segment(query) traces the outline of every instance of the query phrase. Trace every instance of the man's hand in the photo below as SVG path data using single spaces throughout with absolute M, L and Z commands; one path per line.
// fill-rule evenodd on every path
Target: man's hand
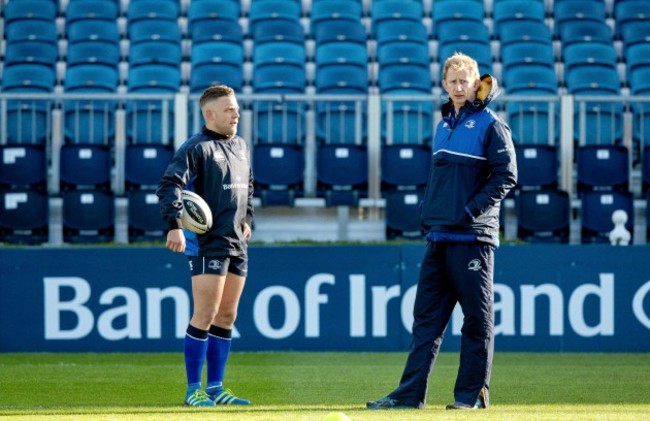
M 186 241 L 184 234 L 182 229 L 173 229 L 168 232 L 167 236 L 166 247 L 170 250 L 174 252 L 179 252 L 181 253 L 185 251 Z
M 252 236 L 252 231 L 249 225 L 245 222 L 244 223 L 243 230 L 243 234 L 246 240 L 250 240 Z

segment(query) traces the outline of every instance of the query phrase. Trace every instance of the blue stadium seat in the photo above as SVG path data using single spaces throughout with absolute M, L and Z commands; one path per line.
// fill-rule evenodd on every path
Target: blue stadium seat
M 13 42 L 6 45 L 4 61 L 4 65 L 8 66 L 26 63 L 33 64 L 38 64 L 48 66 L 54 69 L 58 56 L 58 49 L 54 44 L 37 41 L 25 41 L 23 42 Z
M 29 63 L 22 63 L 9 66 L 5 66 L 2 76 L 2 90 L 5 92 L 30 92 L 39 93 L 51 92 L 55 86 L 56 78 L 55 71 L 51 66 Z
M 446 1 L 436 1 L 433 5 L 432 17 L 433 23 L 432 34 L 434 38 L 438 38 L 441 34 L 440 26 L 449 23 L 460 23 L 464 21 L 479 23 L 483 23 L 485 12 L 483 4 L 479 4 L 470 0 L 448 0 Z
M 402 20 L 386 21 L 377 29 L 376 33 L 377 49 L 381 49 L 383 45 L 395 42 L 403 43 L 407 42 L 414 43 L 420 43 L 424 45 L 428 45 L 428 36 L 426 28 L 422 23 L 415 23 L 411 21 Z
M 104 191 L 80 190 L 71 190 L 62 193 L 63 209 L 62 217 L 63 223 L 63 241 L 70 243 L 93 243 L 114 241 L 114 221 L 115 211 L 114 198 L 112 194 Z
M 557 188 L 559 163 L 558 156 L 558 152 L 555 146 L 547 144 L 518 144 L 515 149 L 517 160 L 518 174 L 517 187 L 524 189 L 530 188 L 541 189 L 552 189 Z
M 380 67 L 378 79 L 379 88 L 382 93 L 388 93 L 397 90 L 412 90 L 424 93 L 430 94 L 432 87 L 432 79 L 429 69 L 421 66 L 410 64 L 405 64 L 401 66 L 394 66 Z
M 317 68 L 315 84 L 317 93 L 328 94 L 366 94 L 368 87 L 367 69 L 352 65 L 342 64 L 340 65 L 331 65 Z
M 559 29 L 560 34 L 560 38 L 563 48 L 565 48 L 574 43 L 583 42 L 594 42 L 612 45 L 613 41 L 613 32 L 606 22 L 586 21 L 576 21 Z
M 8 190 L 4 191 L 0 190 L 0 242 L 14 244 L 40 244 L 48 241 L 48 222 L 49 218 L 48 199 L 46 193 L 28 190 Z
M 595 192 L 585 192 L 581 198 L 581 240 L 583 244 L 594 243 L 609 243 L 609 234 L 614 227 L 612 220 L 612 216 L 613 212 L 620 209 L 625 211 L 628 216 L 628 220 L 624 227 L 634 236 L 634 207 L 632 194 L 628 192 L 611 191 L 605 192 L 593 191 Z
M 129 242 L 148 241 L 156 241 L 162 239 L 167 229 L 167 224 L 161 219 L 159 200 L 154 190 L 136 190 L 127 192 L 128 204 L 128 232 Z
M 546 92 L 550 94 L 557 94 L 558 83 L 556 74 L 554 70 L 550 69 L 546 66 L 535 65 L 526 66 L 522 66 L 511 69 L 508 73 L 504 75 L 503 83 L 508 93 L 512 94 L 533 89 Z
M 295 102 L 285 102 L 257 101 L 253 106 L 253 118 L 255 130 L 253 135 L 255 143 L 268 144 L 298 144 L 302 142 L 306 133 L 305 120 L 304 116 L 305 110 L 304 104 Z
M 467 43 L 475 43 L 490 46 L 490 36 L 488 28 L 483 23 L 479 23 L 474 21 L 466 20 L 454 21 L 452 20 L 438 24 L 438 43 L 439 49 L 449 43 L 453 43 L 455 44 L 460 42 Z
M 46 187 L 46 157 L 44 145 L 34 145 L 27 144 L 23 145 L 0 145 L 0 190 L 14 189 L 18 189 L 22 188 L 34 191 L 44 191 Z
M 394 65 L 418 65 L 428 69 L 431 63 L 428 46 L 422 43 L 402 42 L 394 42 L 383 45 L 377 49 L 377 61 L 382 69 Z
M 615 68 L 591 65 L 592 66 L 573 66 L 565 73 L 565 80 L 569 94 L 570 93 L 576 94 L 580 92 L 584 95 L 588 95 L 595 90 L 604 91 L 617 95 L 620 94 L 620 89 L 621 85 L 618 73 Z
M 127 190 L 142 189 L 155 189 L 173 155 L 174 150 L 172 145 L 150 145 L 127 145 L 125 152 L 125 186 Z
M 181 33 L 177 21 L 158 19 L 147 19 L 134 22 L 129 24 L 127 29 L 129 38 L 131 45 L 141 42 L 155 41 L 160 42 L 165 41 L 171 43 L 181 43 Z
M 69 24 L 76 21 L 95 20 L 105 20 L 115 22 L 118 20 L 120 3 L 119 2 L 100 0 L 85 0 L 83 1 L 70 1 L 67 6 L 65 13 L 66 17 L 66 22 Z
M 258 45 L 269 42 L 289 42 L 304 45 L 305 41 L 305 34 L 303 26 L 298 21 L 278 20 L 264 20 L 256 23 L 252 37 L 256 45 Z
M 413 144 L 407 145 L 400 144 L 394 145 L 383 145 L 381 155 L 381 190 L 385 191 L 408 188 L 424 188 L 427 182 L 431 163 L 431 146 Z
M 622 104 L 614 98 L 610 101 L 576 101 L 574 115 L 574 138 L 582 144 L 591 144 L 606 145 L 622 141 L 623 137 L 623 130 L 624 108 Z M 580 95 L 613 96 L 617 95 L 605 90 L 593 89 L 589 91 L 579 92 L 575 92 L 576 98 Z M 584 103 L 584 128 L 582 125 L 581 113 L 583 108 Z M 580 136 L 584 132 L 584 139 Z
M 363 6 L 361 2 L 345 0 L 322 0 L 313 2 L 311 9 L 311 22 L 312 32 L 323 22 L 333 20 L 340 20 L 354 22 L 358 22 L 361 20 L 363 11 Z
M 120 47 L 118 43 L 109 43 L 98 41 L 87 41 L 85 42 L 79 42 L 72 44 L 68 47 L 66 63 L 68 69 L 74 66 L 82 64 L 97 64 L 117 68 L 120 61 Z
M 591 68 L 595 66 L 603 66 L 616 71 L 617 65 L 617 54 L 615 48 L 611 45 L 596 43 L 574 43 L 563 49 L 562 53 L 564 64 L 564 75 L 570 73 L 573 69 L 581 66 L 585 66 Z
M 620 145 L 587 145 L 581 146 L 577 149 L 577 185 L 579 193 L 595 190 L 612 190 L 627 191 L 629 187 L 630 169 L 629 151 L 626 146 Z
M 524 20 L 511 20 L 513 21 L 504 22 L 499 25 L 497 34 L 502 48 L 513 43 L 524 42 L 529 43 L 552 44 L 552 35 L 548 26 L 543 22 Z
M 650 3 L 643 1 L 616 1 L 614 7 L 614 15 L 616 23 L 616 35 L 621 38 L 625 30 L 629 25 L 641 22 L 650 23 Z
M 5 26 L 5 40 L 8 45 L 13 43 L 24 42 L 40 42 L 50 44 L 55 47 L 57 46 L 58 37 L 56 25 L 55 21 L 39 21 L 37 25 L 33 24 L 30 20 L 19 20 Z
M 650 22 L 644 21 L 638 21 L 636 22 L 630 22 L 620 29 L 623 43 L 623 56 L 625 56 L 628 49 L 632 46 L 638 44 L 646 44 L 650 39 Z
M 188 32 L 193 46 L 205 42 L 221 41 L 234 43 L 240 45 L 243 43 L 244 35 L 241 27 L 237 24 L 232 24 L 228 21 L 224 22 L 217 19 L 212 20 L 201 20 L 188 27 Z
M 306 85 L 306 76 L 305 69 L 301 67 L 293 65 L 275 64 L 276 65 L 269 64 L 259 68 L 254 72 L 252 84 L 254 91 L 260 93 L 304 93 Z
M 262 67 L 268 65 L 287 67 L 294 66 L 303 71 L 306 60 L 306 53 L 304 44 L 298 44 L 290 42 L 270 42 L 259 45 L 255 45 L 253 49 L 253 58 L 254 72 L 258 71 Z
M 137 43 L 130 44 L 129 59 L 129 66 L 133 67 L 141 65 L 154 64 L 168 65 L 175 68 L 179 66 L 182 60 L 181 44 L 176 42 L 154 41 L 146 41 Z
M 632 95 L 648 95 L 650 91 L 650 79 L 647 78 L 650 77 L 650 66 L 648 67 L 644 67 L 637 69 L 631 74 L 629 79 L 630 89 Z
M 197 24 L 211 24 L 215 26 L 220 25 L 238 25 L 239 18 L 241 14 L 241 6 L 240 2 L 231 1 L 209 0 L 203 0 L 199 1 L 194 1 L 190 2 L 187 12 L 188 29 Z
M 262 206 L 292 206 L 294 199 L 303 196 L 304 152 L 299 145 L 267 145 L 257 144 L 253 150 L 253 172 L 255 176 L 255 194 L 260 197 Z
M 405 2 L 401 0 L 382 0 L 384 1 L 372 2 L 371 9 L 372 32 L 376 33 L 381 26 L 386 22 L 398 20 L 404 20 L 413 23 L 421 23 L 423 16 L 423 7 L 421 3 L 413 1 Z
M 108 146 L 100 145 L 88 145 L 66 144 L 61 147 L 60 156 L 60 186 L 61 190 L 86 190 L 91 189 L 110 190 L 110 183 L 112 163 L 111 152 Z
M 64 81 L 64 89 L 69 92 L 75 91 L 111 93 L 116 91 L 118 85 L 119 79 L 118 69 L 115 67 L 107 66 L 100 64 L 80 64 L 67 69 Z
M 177 22 L 180 12 L 180 3 L 173 1 L 145 0 L 140 0 L 136 1 L 131 1 L 128 3 L 126 16 L 127 16 L 129 26 L 138 21 L 143 20 L 165 20 Z
M 249 15 L 249 32 L 255 32 L 255 25 L 259 22 L 266 20 L 299 21 L 301 14 L 301 4 L 297 2 L 282 0 L 267 0 L 263 1 L 253 1 L 250 6 Z
M 605 3 L 601 1 L 583 0 L 573 0 L 571 1 L 559 1 L 553 3 L 553 11 L 554 25 L 556 34 L 560 34 L 560 28 L 566 25 L 571 25 L 577 22 L 590 21 L 605 23 L 605 18 L 606 14 L 605 7 Z
M 318 146 L 316 159 L 318 190 L 320 196 L 326 198 L 326 206 L 357 206 L 359 198 L 366 197 L 368 174 L 368 161 L 367 148 L 363 145 L 339 144 L 322 144 Z
M 395 90 L 384 96 L 384 100 L 382 103 L 382 116 L 381 135 L 382 141 L 391 144 L 427 144 L 432 141 L 433 133 L 433 106 L 431 102 L 425 101 L 411 101 L 397 100 L 389 102 L 391 94 L 415 96 L 428 94 L 421 91 L 405 89 L 401 90 Z M 388 127 L 392 123 L 392 131 Z
M 18 1 L 14 0 L 7 3 L 4 8 L 4 21 L 6 25 L 21 20 L 25 20 L 32 21 L 34 25 L 39 25 L 43 21 L 54 22 L 57 14 L 56 6 L 52 1 L 38 0 L 24 0 Z
M 358 66 L 366 70 L 368 62 L 368 53 L 365 45 L 352 42 L 333 42 L 316 46 L 315 57 L 315 63 L 317 67 L 317 71 L 328 65 L 343 65 Z
M 232 87 L 235 91 L 240 92 L 244 84 L 243 71 L 244 55 L 243 46 L 228 42 L 206 42 L 192 46 L 191 57 L 191 65 L 190 88 L 190 92 L 202 92 L 206 88 L 214 84 L 225 84 Z
M 517 237 L 523 241 L 535 243 L 568 243 L 570 234 L 570 199 L 567 191 L 552 189 L 520 191 L 516 199 L 517 229 Z
M 353 22 L 341 20 L 334 21 L 330 21 L 322 22 L 313 32 L 316 45 L 323 45 L 328 42 L 354 42 L 366 45 L 367 37 L 364 25 L 360 22 Z
M 543 2 L 534 2 L 523 0 L 511 0 L 509 1 L 495 1 L 493 7 L 493 31 L 499 39 L 502 37 L 506 25 L 510 25 L 514 23 L 518 23 L 522 25 L 544 23 L 545 13 L 545 6 Z
M 539 65 L 548 67 L 552 70 L 555 70 L 554 66 L 555 60 L 553 48 L 551 44 L 535 44 L 520 42 L 507 45 L 501 49 L 502 74 L 505 75 L 512 69 L 520 66 Z
M 178 89 L 180 85 L 180 69 L 166 65 L 154 64 L 148 64 L 130 68 L 128 74 L 128 88 L 129 92 L 153 93 L 159 93 L 164 92 L 171 93 L 175 93 Z
M 560 125 L 559 120 L 559 103 L 546 101 L 509 101 L 506 105 L 507 120 L 512 132 L 513 139 L 519 144 L 547 144 L 553 142 L 559 138 Z M 536 89 L 519 89 L 511 92 L 518 95 L 537 96 L 543 96 L 556 95 L 548 89 Z M 554 124 L 554 129 L 552 133 L 550 123 L 553 118 Z M 551 109 L 551 104 L 555 105 L 552 113 Z
M 643 44 L 637 44 L 630 46 L 625 53 L 626 61 L 626 70 L 627 80 L 629 81 L 632 75 L 638 70 L 646 68 L 650 68 L 650 43 L 645 43 Z
M 86 42 L 90 41 L 95 42 L 103 42 L 113 44 L 119 44 L 120 38 L 119 29 L 116 22 L 105 21 L 101 20 L 80 20 L 67 25 L 66 27 L 68 46 L 69 46 L 78 42 Z
M 392 191 L 387 193 L 385 198 L 386 202 L 385 216 L 386 224 L 386 236 L 388 240 L 397 239 L 414 239 L 421 240 L 424 234 L 421 226 L 420 217 L 420 203 L 423 199 L 425 193 L 419 189 L 414 191 Z

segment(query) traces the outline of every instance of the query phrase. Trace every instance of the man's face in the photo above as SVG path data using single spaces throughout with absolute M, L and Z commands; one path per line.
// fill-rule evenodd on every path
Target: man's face
M 239 115 L 239 107 L 235 96 L 223 96 L 206 104 L 205 109 L 206 127 L 211 130 L 226 136 L 233 136 L 237 131 Z
M 448 69 L 446 76 L 442 83 L 445 90 L 448 94 L 454 105 L 457 109 L 463 106 L 466 101 L 474 102 L 476 95 L 476 91 L 480 82 L 478 79 L 472 79 L 468 70 L 464 69 L 458 70 Z

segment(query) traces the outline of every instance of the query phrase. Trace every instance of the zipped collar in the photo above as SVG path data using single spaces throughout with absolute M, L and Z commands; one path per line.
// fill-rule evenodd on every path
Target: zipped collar
M 227 136 L 211 130 L 209 129 L 205 126 L 203 126 L 202 129 L 202 133 L 206 136 L 214 140 L 228 140 L 230 139 L 235 135 L 231 136 Z

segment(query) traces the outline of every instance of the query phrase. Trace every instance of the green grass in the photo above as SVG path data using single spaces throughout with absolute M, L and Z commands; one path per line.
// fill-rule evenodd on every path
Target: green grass
M 235 353 L 231 355 L 226 378 L 227 385 L 240 395 L 253 401 L 251 407 L 187 408 L 182 405 L 185 386 L 182 353 L 85 354 L 0 354 L 0 419 L 23 420 L 55 419 L 68 420 L 265 420 L 321 420 L 330 412 L 344 412 L 353 420 L 409 420 L 442 419 L 456 420 L 477 419 L 476 412 L 444 411 L 444 405 L 453 401 L 453 390 L 458 358 L 456 353 L 442 353 L 431 377 L 427 409 L 422 411 L 367 411 L 364 402 L 383 396 L 397 385 L 406 354 L 402 353 Z M 496 353 L 491 384 L 491 409 L 479 413 L 482 420 L 633 420 L 650 419 L 650 354 L 572 354 Z

